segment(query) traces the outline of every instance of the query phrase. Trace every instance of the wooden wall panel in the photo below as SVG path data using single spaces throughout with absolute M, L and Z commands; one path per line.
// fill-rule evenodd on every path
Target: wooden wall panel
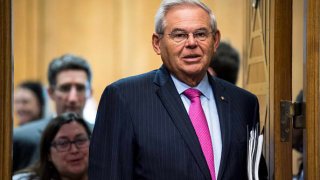
M 260 8 L 260 3 L 258 8 L 252 8 L 250 3 L 247 3 L 249 13 L 249 17 L 247 17 L 249 21 L 248 28 L 249 33 L 247 49 L 248 51 L 245 63 L 244 87 L 256 95 L 260 95 L 259 104 L 263 109 L 260 108 L 260 110 L 265 116 L 260 116 L 261 128 L 265 127 L 264 126 L 267 113 L 265 113 L 268 108 L 268 75 L 267 67 L 265 51 L 265 43 L 263 37 L 263 25 L 262 16 Z M 266 99 L 262 99 L 263 96 Z
M 293 17 L 292 24 L 292 50 L 293 48 L 292 55 L 292 101 L 295 102 L 298 95 L 301 90 L 303 90 L 303 82 L 306 81 L 304 71 L 305 71 L 304 62 L 306 58 L 306 0 L 293 0 L 293 4 L 292 6 L 293 12 L 292 19 Z M 293 167 L 292 171 L 293 175 L 297 175 L 299 172 L 299 168 L 302 162 L 303 157 L 302 153 L 293 148 L 292 160 L 293 159 L 292 167 Z
M 13 13 L 13 23 L 14 40 L 13 47 L 15 51 L 14 56 L 15 61 L 14 82 L 14 86 L 21 82 L 22 79 L 41 80 L 40 69 L 43 62 L 38 60 L 38 39 L 39 35 L 38 28 L 38 5 L 37 0 L 14 0 Z
M 259 1 L 257 8 L 252 7 L 251 1 L 246 1 L 247 22 L 246 24 L 247 30 L 245 31 L 247 55 L 244 62 L 244 87 L 251 92 L 257 95 L 259 101 L 260 109 L 260 126 L 261 130 L 264 129 L 264 146 L 263 153 L 270 171 L 270 165 L 272 169 L 272 157 L 270 157 L 270 139 L 270 135 L 269 100 L 269 68 L 268 57 L 266 53 L 268 44 L 268 40 L 264 39 L 266 38 L 265 34 L 267 33 L 265 28 L 267 12 L 269 12 L 264 9 L 267 8 L 266 1 Z
M 239 78 L 238 76 L 237 86 L 244 87 L 244 80 L 243 76 L 244 68 L 244 63 L 246 60 L 246 50 L 244 46 L 245 36 L 244 36 L 246 29 L 245 21 L 246 19 L 246 12 L 245 8 L 246 4 L 246 0 L 206 0 L 202 2 L 204 2 L 210 6 L 216 16 L 217 20 L 218 26 L 221 32 L 221 40 L 230 43 L 239 53 L 241 60 L 241 64 L 239 72 Z

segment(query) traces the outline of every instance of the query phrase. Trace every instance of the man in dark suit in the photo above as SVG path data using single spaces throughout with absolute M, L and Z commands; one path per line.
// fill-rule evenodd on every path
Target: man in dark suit
M 207 71 L 211 58 L 215 52 L 220 40 L 220 33 L 216 26 L 215 18 L 208 7 L 196 0 L 163 1 L 155 17 L 155 32 L 152 37 L 153 47 L 156 53 L 161 56 L 164 65 L 160 69 L 144 74 L 120 80 L 108 86 L 101 97 L 90 147 L 89 166 L 89 179 L 94 180 L 106 179 L 110 180 L 125 179 L 173 180 L 232 179 L 242 180 L 247 178 L 246 158 L 247 150 L 247 128 L 251 129 L 259 120 L 259 108 L 257 99 L 254 95 L 231 84 L 209 75 Z M 260 177 L 266 178 L 267 174 L 264 170 Z
M 91 80 L 92 76 L 90 67 L 86 60 L 80 57 L 69 54 L 67 54 L 53 60 L 49 65 L 48 74 L 48 79 L 49 83 L 48 94 L 55 103 L 56 113 L 59 115 L 65 112 L 75 112 L 82 116 L 84 106 L 87 100 L 91 95 L 92 92 L 91 87 Z M 41 136 L 44 129 L 52 118 L 53 117 L 48 117 L 41 120 L 30 123 L 14 129 L 13 140 L 13 172 L 24 168 L 32 164 L 39 159 L 39 145 Z

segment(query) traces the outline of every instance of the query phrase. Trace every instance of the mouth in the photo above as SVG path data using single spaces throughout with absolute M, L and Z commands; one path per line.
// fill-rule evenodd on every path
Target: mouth
M 26 111 L 19 111 L 18 110 L 17 115 L 21 117 L 26 117 L 26 118 L 30 117 L 30 114 L 32 114 Z
M 16 113 L 20 116 L 25 116 L 29 114 L 30 113 L 28 113 L 24 111 L 19 111 Z
M 69 111 L 73 112 L 77 112 L 79 108 L 76 106 L 68 106 L 66 109 Z
M 198 54 L 188 54 L 190 55 L 183 56 L 182 59 L 187 62 L 192 63 L 197 62 L 201 60 L 202 56 Z
M 78 158 L 76 159 L 72 159 L 68 161 L 70 164 L 74 165 L 81 164 L 83 160 L 81 159 L 83 158 Z

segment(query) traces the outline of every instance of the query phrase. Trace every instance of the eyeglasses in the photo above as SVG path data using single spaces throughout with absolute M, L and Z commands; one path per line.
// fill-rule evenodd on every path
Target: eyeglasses
M 192 33 L 188 33 L 183 31 L 175 31 L 169 34 L 168 34 L 171 39 L 175 42 L 177 43 L 181 43 L 187 40 L 188 38 L 189 40 L 189 35 L 192 34 L 194 39 L 196 39 L 198 41 L 204 41 L 209 37 L 211 33 L 213 33 L 214 32 L 210 32 L 203 30 L 199 31 L 197 31 Z
M 88 138 L 79 138 L 72 141 L 71 141 L 67 139 L 63 139 L 52 142 L 51 146 L 55 148 L 58 152 L 65 152 L 70 150 L 72 144 L 74 144 L 78 149 L 82 149 L 88 147 L 90 143 Z
M 64 94 L 69 94 L 72 88 L 75 87 L 77 94 L 85 94 L 87 89 L 90 89 L 84 85 L 80 84 L 72 85 L 74 84 L 63 84 L 65 85 L 57 86 L 56 88 L 58 91 Z

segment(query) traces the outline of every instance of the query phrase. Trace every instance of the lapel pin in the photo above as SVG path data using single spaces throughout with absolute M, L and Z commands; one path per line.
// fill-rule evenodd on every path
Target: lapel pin
M 225 100 L 224 96 L 221 96 L 221 100 Z

